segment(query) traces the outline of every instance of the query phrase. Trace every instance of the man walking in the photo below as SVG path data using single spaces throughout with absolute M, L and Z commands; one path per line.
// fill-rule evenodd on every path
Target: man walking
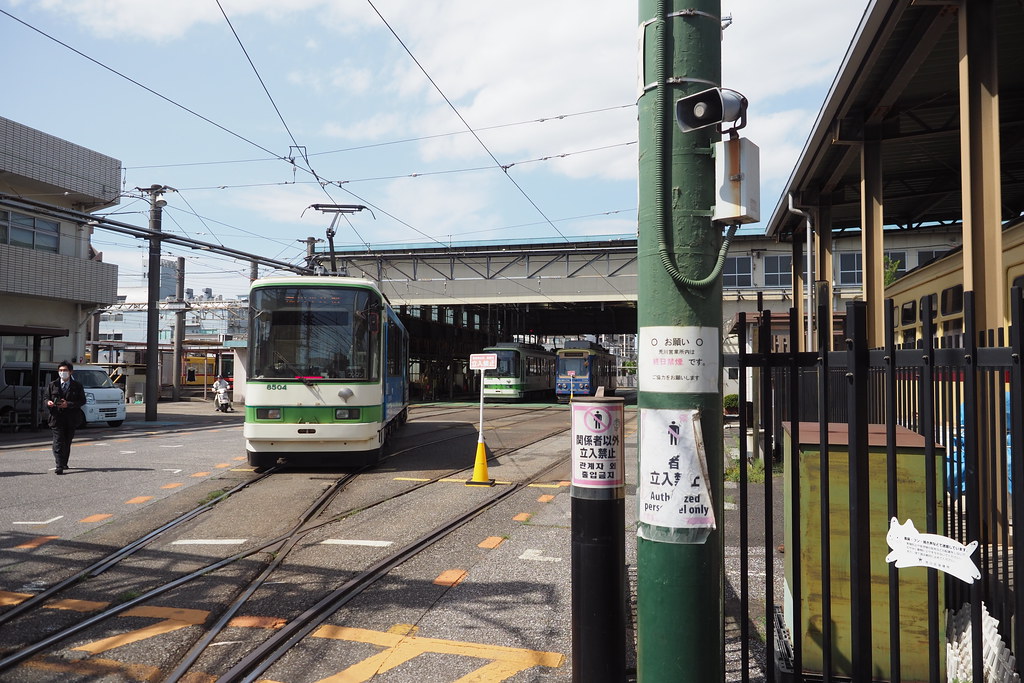
M 50 383 L 47 389 L 47 405 L 50 411 L 48 422 L 53 434 L 53 452 L 55 463 L 55 474 L 62 475 L 68 466 L 71 444 L 76 430 L 84 418 L 82 407 L 86 401 L 84 387 L 72 377 L 73 368 L 70 362 L 62 361 L 58 367 L 58 379 Z

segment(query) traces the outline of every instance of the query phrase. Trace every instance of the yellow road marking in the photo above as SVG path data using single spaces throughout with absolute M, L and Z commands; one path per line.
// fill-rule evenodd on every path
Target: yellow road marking
M 554 499 L 554 495 L 544 494 L 546 495 L 541 495 L 537 500 L 538 502 L 545 503 L 549 502 Z
M 496 683 L 535 666 L 557 668 L 565 662 L 565 656 L 559 653 L 419 637 L 403 635 L 398 633 L 385 633 L 349 627 L 323 625 L 310 635 L 314 637 L 328 638 L 376 645 L 387 649 L 317 683 L 361 683 L 423 654 L 446 654 L 492 660 L 479 669 L 459 679 L 456 683 Z
M 564 664 L 565 656 L 559 653 L 476 643 L 418 637 L 419 628 L 409 624 L 395 624 L 386 632 L 329 625 L 320 626 L 311 636 L 374 645 L 386 649 L 324 679 L 319 683 L 362 683 L 422 654 L 444 654 L 490 660 L 478 669 L 458 679 L 453 683 L 499 683 L 525 670 L 539 666 L 558 668 Z M 124 612 L 119 616 L 161 619 L 157 623 L 123 634 L 91 642 L 72 649 L 97 654 L 113 648 L 184 628 L 205 623 L 210 612 L 203 610 L 142 606 Z M 153 667 L 99 658 L 85 660 L 66 663 L 40 659 L 29 660 L 25 665 L 41 670 L 94 674 L 98 677 L 122 671 L 130 680 L 151 680 L 159 672 Z M 229 625 L 262 628 L 279 628 L 286 620 L 269 617 L 236 617 Z M 107 607 L 109 603 L 78 600 L 63 600 L 45 605 L 49 608 L 94 611 Z M 13 606 L 29 598 L 31 594 L 0 591 L 0 606 Z M 197 682 L 215 681 L 214 677 L 194 672 L 188 680 Z
M 85 523 L 92 523 L 102 521 L 110 518 L 114 515 L 110 514 L 94 514 L 78 521 Z
M 50 541 L 58 539 L 58 536 L 40 536 L 13 547 L 16 549 L 33 549 L 41 546 Z
M 228 463 L 220 463 L 215 465 L 215 468 L 221 469 L 224 468 L 232 467 L 232 464 Z
M 239 456 L 232 459 L 235 461 L 245 461 L 247 458 L 247 456 Z
M 73 648 L 75 650 L 88 652 L 95 654 L 162 634 L 172 632 L 193 625 L 202 625 L 206 620 L 210 612 L 203 610 L 143 606 L 128 610 L 121 615 L 127 617 L 144 617 L 162 619 L 162 621 L 125 633 L 95 641 Z
M 478 547 L 488 549 L 492 549 L 497 547 L 506 540 L 502 537 L 492 536 L 486 539 L 477 545 Z
M 287 622 L 285 619 L 272 617 L 248 616 L 235 617 L 229 621 L 228 626 L 239 627 L 274 629 L 278 629 L 284 626 Z
M 139 496 L 126 501 L 126 504 L 138 504 L 146 502 L 154 498 L 151 496 Z
M 458 569 L 451 569 L 443 572 L 436 578 L 434 579 L 433 583 L 437 585 L 447 586 L 451 587 L 456 585 L 462 581 L 468 573 L 464 570 Z
M 201 477 L 209 476 L 211 472 L 197 472 L 189 476 L 194 478 Z
M 533 515 L 529 513 L 521 513 L 514 516 L 513 519 L 515 521 L 524 522 L 529 520 Z
M 18 593 L 7 591 L 0 591 L 0 606 L 14 606 L 33 596 L 32 594 L 24 593 Z
M 97 611 L 106 607 L 111 603 L 94 601 L 74 599 L 62 599 L 45 605 L 49 608 L 80 612 L 86 612 Z
M 170 483 L 165 485 L 161 486 L 161 489 L 171 489 L 179 487 L 183 485 L 182 483 Z

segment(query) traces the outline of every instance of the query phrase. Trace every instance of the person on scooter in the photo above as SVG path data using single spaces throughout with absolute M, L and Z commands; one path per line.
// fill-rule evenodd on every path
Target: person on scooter
M 220 410 L 221 404 L 221 400 L 228 402 L 224 411 L 234 411 L 230 404 L 230 400 L 227 393 L 231 386 L 224 376 L 219 376 L 212 386 L 215 397 L 215 410 Z M 223 399 L 220 397 L 223 391 Z

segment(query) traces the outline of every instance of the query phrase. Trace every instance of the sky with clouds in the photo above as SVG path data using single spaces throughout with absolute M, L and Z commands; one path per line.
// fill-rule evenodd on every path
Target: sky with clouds
M 319 203 L 362 204 L 371 208 L 339 222 L 335 242 L 339 248 L 635 234 L 637 203 L 637 4 L 620 0 L 521 0 L 510 4 L 463 0 L 177 0 L 165 4 L 126 0 L 0 0 L 0 58 L 6 66 L 3 116 L 118 159 L 124 167 L 121 203 L 104 212 L 123 222 L 146 226 L 150 202 L 137 188 L 160 184 L 177 188 L 164 211 L 163 230 L 284 261 L 302 263 L 306 236 L 323 238 L 331 218 L 306 207 Z M 865 10 L 867 0 L 723 0 L 722 13 L 733 17 L 723 36 L 723 86 L 742 92 L 750 102 L 745 135 L 760 147 L 763 211 L 773 210 Z M 170 248 L 167 257 L 186 256 L 186 287 L 233 296 L 247 291 L 249 264 Z M 147 246 L 140 241 L 101 230 L 93 238 L 104 259 L 120 265 L 123 285 L 138 285 Z

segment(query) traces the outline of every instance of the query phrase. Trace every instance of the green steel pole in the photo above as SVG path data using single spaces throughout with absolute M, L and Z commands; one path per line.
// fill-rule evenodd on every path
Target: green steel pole
M 674 104 L 680 97 L 721 85 L 721 0 L 639 0 L 639 18 L 643 39 L 639 110 L 639 297 L 638 301 L 640 409 L 638 503 L 638 682 L 643 683 L 711 683 L 724 680 L 723 651 L 723 544 L 721 532 L 723 489 L 723 436 L 721 387 L 722 311 L 721 262 L 722 229 L 711 221 L 715 197 L 712 145 L 722 137 L 714 126 L 682 134 L 674 121 Z

